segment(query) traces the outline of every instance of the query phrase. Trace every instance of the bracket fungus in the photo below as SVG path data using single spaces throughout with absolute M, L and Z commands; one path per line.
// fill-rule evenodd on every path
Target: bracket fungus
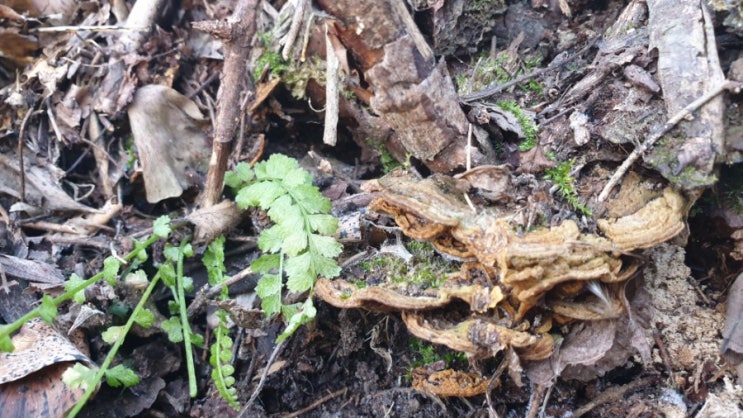
M 626 314 L 627 304 L 623 296 L 623 284 L 638 271 L 640 260 L 631 254 L 634 250 L 649 248 L 673 238 L 685 229 L 684 198 L 669 187 L 635 212 L 618 218 L 598 219 L 598 233 L 582 232 L 574 220 L 565 220 L 556 225 L 519 232 L 513 214 L 494 206 L 474 210 L 458 197 L 463 194 L 455 179 L 438 174 L 422 180 L 398 171 L 378 180 L 379 195 L 370 205 L 371 210 L 392 216 L 405 235 L 414 239 L 430 241 L 440 253 L 465 260 L 459 272 L 449 274 L 442 285 L 412 292 L 385 279 L 361 287 L 343 279 L 317 281 L 316 295 L 336 307 L 402 312 L 402 319 L 411 333 L 420 338 L 479 358 L 490 357 L 511 348 L 522 362 L 548 359 L 553 354 L 555 325 L 615 318 Z M 480 380 L 468 378 L 478 390 L 464 389 L 455 391 L 439 381 L 443 374 L 437 373 L 437 385 L 418 380 L 416 384 L 442 396 L 455 392 L 473 395 L 486 389 Z M 465 313 L 444 309 L 456 299 L 463 301 L 470 307 Z

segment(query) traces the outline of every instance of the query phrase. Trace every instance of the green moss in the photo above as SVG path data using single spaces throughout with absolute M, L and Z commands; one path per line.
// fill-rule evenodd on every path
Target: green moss
M 524 91 L 529 91 L 538 94 L 542 94 L 543 90 L 543 88 L 542 84 L 537 81 L 533 79 L 528 81 L 528 83 L 519 85 L 519 88 Z
M 483 53 L 480 57 L 475 58 L 469 66 L 473 70 L 468 70 L 458 74 L 454 77 L 458 90 L 458 94 L 465 94 L 483 89 L 494 83 L 502 84 L 510 80 L 512 76 L 506 69 L 506 65 L 511 61 L 509 55 L 503 54 L 497 58 L 493 58 Z
M 408 344 L 409 349 L 412 357 L 407 375 L 409 381 L 411 378 L 411 371 L 416 368 L 442 361 L 444 362 L 444 367 L 449 368 L 455 365 L 462 365 L 467 363 L 467 357 L 465 353 L 455 351 L 445 348 L 438 348 L 433 345 L 412 336 Z
M 382 166 L 382 170 L 385 175 L 390 172 L 396 168 L 401 166 L 400 162 L 397 161 L 387 149 L 385 145 L 381 141 L 371 138 L 367 138 L 367 143 L 375 150 L 379 153 L 380 157 L 380 162 Z
M 302 63 L 298 62 L 292 62 L 283 74 L 282 79 L 289 88 L 293 96 L 297 98 L 304 98 L 307 85 L 310 80 L 314 80 L 321 84 L 325 84 L 326 80 L 326 62 L 317 56 L 313 56 Z
M 457 270 L 459 266 L 455 263 L 450 263 L 437 256 L 431 244 L 426 242 L 411 241 L 405 246 L 412 256 L 409 261 L 393 255 L 383 253 L 359 263 L 359 268 L 371 277 L 382 277 L 390 283 L 400 285 L 413 285 L 424 289 L 437 288 L 446 280 L 448 274 Z
M 435 347 L 417 338 L 414 337 L 409 340 L 409 348 L 412 354 L 414 354 L 415 360 L 410 364 L 413 368 L 422 366 L 428 364 L 434 363 L 443 359 L 436 351 Z
M 468 65 L 469 69 L 454 76 L 454 80 L 457 86 L 459 94 L 465 94 L 480 90 L 495 84 L 504 84 L 519 76 L 530 73 L 539 67 L 543 59 L 539 52 L 532 55 L 512 57 L 507 51 L 500 51 L 496 57 L 491 57 L 488 53 L 484 53 L 472 60 Z M 522 83 L 516 86 L 522 90 L 541 94 L 543 90 L 542 84 L 535 80 L 531 80 L 526 83 Z M 518 64 L 523 61 L 523 65 Z
M 519 145 L 519 150 L 523 152 L 529 151 L 536 146 L 538 129 L 535 123 L 519 107 L 515 101 L 511 100 L 509 101 L 501 101 L 497 103 L 500 108 L 513 114 L 517 119 L 523 131 L 525 139 Z
M 545 178 L 553 181 L 558 188 L 558 193 L 577 211 L 590 216 L 593 213 L 578 200 L 574 185 L 575 180 L 570 173 L 572 172 L 575 160 L 573 158 L 572 160 L 564 161 L 558 164 L 556 167 L 545 170 Z
M 276 49 L 274 42 L 274 34 L 270 31 L 257 33 L 258 42 L 258 46 L 263 48 L 264 52 L 257 58 L 253 72 L 253 77 L 256 81 L 267 66 L 272 75 L 279 76 L 289 68 L 289 64 Z
M 697 187 L 701 187 L 716 183 L 718 179 L 716 175 L 710 174 L 706 174 L 692 166 L 686 166 L 680 173 L 676 174 L 671 173 L 668 169 L 661 174 L 672 183 L 680 187 L 685 187 L 690 188 Z

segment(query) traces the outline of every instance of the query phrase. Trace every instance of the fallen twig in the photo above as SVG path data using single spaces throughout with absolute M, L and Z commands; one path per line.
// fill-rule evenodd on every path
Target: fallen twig
M 726 90 L 733 91 L 738 91 L 743 87 L 743 83 L 736 81 L 727 80 L 722 83 L 685 107 L 665 123 L 661 129 L 651 134 L 644 142 L 637 146 L 622 164 L 615 172 L 604 187 L 598 197 L 598 202 L 603 202 L 608 196 L 611 191 L 622 178 L 631 165 L 643 154 L 650 148 L 664 135 L 672 129 L 682 120 L 690 116 L 694 111 L 698 109 L 710 100 Z
M 334 34 L 329 33 L 331 30 L 326 22 L 325 28 L 326 64 L 326 92 L 325 115 L 325 120 L 323 136 L 323 143 L 331 146 L 335 146 L 337 141 L 337 128 L 339 117 L 339 93 L 340 75 L 339 73 L 340 63 L 331 39 Z
M 216 285 L 198 292 L 196 296 L 189 306 L 187 310 L 189 318 L 199 312 L 206 302 L 206 301 L 215 297 L 221 293 L 222 288 L 231 286 L 249 276 L 253 273 L 249 266 L 226 280 Z
M 247 83 L 252 84 L 246 75 L 247 71 L 245 67 L 250 47 L 250 42 L 256 31 L 256 20 L 257 0 L 248 0 L 239 2 L 232 16 L 225 22 L 214 21 L 193 23 L 194 27 L 223 39 L 224 54 L 225 58 L 220 79 L 220 85 L 217 95 L 217 107 L 214 138 L 211 157 L 204 192 L 201 203 L 202 207 L 210 207 L 218 202 L 222 192 L 224 175 L 226 170 L 230 144 L 235 132 L 242 108 L 239 106 L 241 93 L 245 91 L 243 87 Z M 254 88 L 249 84 L 248 94 L 254 94 Z
M 546 67 L 539 69 L 537 69 L 527 74 L 520 76 L 505 83 L 493 85 L 477 92 L 468 94 L 460 97 L 460 102 L 467 103 L 486 98 L 513 86 L 524 82 L 560 67 L 564 65 L 588 51 L 595 43 L 598 39 L 598 36 L 589 41 L 584 47 L 574 54 L 562 60 L 555 60 Z
M 290 28 L 286 36 L 286 42 L 282 49 L 282 56 L 284 60 L 288 60 L 297 38 L 300 29 L 301 29 L 305 14 L 308 4 L 308 0 L 300 0 L 295 2 L 294 7 L 295 7 Z
M 310 405 L 295 412 L 286 415 L 282 415 L 283 418 L 292 418 L 300 416 L 316 408 L 326 402 L 336 397 L 344 395 L 348 390 L 348 388 L 343 388 L 327 395 L 321 398 L 314 402 Z
M 628 392 L 644 386 L 650 386 L 658 382 L 658 376 L 651 376 L 646 378 L 638 379 L 628 384 L 622 386 L 610 388 L 599 395 L 588 403 L 577 409 L 573 412 L 573 416 L 577 418 L 582 416 L 589 412 L 597 406 L 620 399 Z
M 17 155 L 18 153 L 19 167 L 20 167 L 19 172 L 20 188 L 19 193 L 21 202 L 25 202 L 25 184 L 26 180 L 25 176 L 24 157 L 23 151 L 25 144 L 25 132 L 28 121 L 30 117 L 34 112 L 33 107 L 26 112 L 19 129 L 18 144 Z
M 273 363 L 280 352 L 282 351 L 287 340 L 283 340 L 283 341 L 277 344 L 270 356 L 267 362 L 258 384 L 255 389 L 250 398 L 245 405 L 238 416 L 238 418 L 245 417 L 260 393 L 270 370 L 270 367 Z

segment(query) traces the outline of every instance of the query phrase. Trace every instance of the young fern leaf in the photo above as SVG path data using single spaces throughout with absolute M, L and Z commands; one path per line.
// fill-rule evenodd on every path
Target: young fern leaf
M 255 292 L 261 297 L 263 311 L 268 315 L 282 313 L 288 326 L 277 340 L 282 341 L 293 333 L 300 326 L 314 319 L 316 311 L 312 303 L 311 294 L 318 276 L 331 278 L 340 274 L 340 268 L 334 258 L 340 254 L 342 247 L 332 236 L 338 228 L 338 220 L 330 215 L 331 203 L 312 183 L 312 176 L 301 167 L 295 159 L 279 154 L 274 154 L 267 161 L 256 164 L 252 175 L 240 164 L 225 182 L 237 190 L 236 202 L 241 208 L 258 207 L 266 211 L 274 225 L 262 231 L 258 239 L 258 248 L 265 253 L 251 264 L 251 268 L 262 275 Z M 310 292 L 307 300 L 297 306 L 282 305 L 281 296 L 284 284 L 289 291 L 297 293 Z
M 227 313 L 219 309 L 216 313 L 219 322 L 214 331 L 215 342 L 210 347 L 210 363 L 213 368 L 211 375 L 215 385 L 223 399 L 236 410 L 241 409 L 237 397 L 237 391 L 234 387 L 235 379 L 232 375 L 235 373 L 232 364 L 232 348 L 233 342 L 229 335 L 229 330 L 227 326 Z M 207 270 L 209 283 L 212 287 L 225 281 L 223 274 L 226 270 L 224 262 L 224 236 L 220 236 L 209 245 L 202 260 Z M 224 301 L 229 298 L 227 286 L 223 286 L 219 298 Z
M 237 399 L 237 390 L 234 386 L 235 382 L 234 373 L 234 368 L 231 363 L 232 359 L 232 348 L 233 342 L 229 335 L 229 329 L 224 325 L 226 322 L 226 312 L 221 310 L 216 313 L 219 319 L 219 325 L 214 329 L 215 342 L 210 348 L 210 363 L 213 367 L 212 374 L 212 379 L 221 396 L 236 410 L 240 410 L 240 405 Z

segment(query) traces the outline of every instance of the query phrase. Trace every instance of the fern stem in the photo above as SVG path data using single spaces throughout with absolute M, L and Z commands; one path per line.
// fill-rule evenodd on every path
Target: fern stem
M 101 381 L 112 362 L 118 352 L 135 321 L 139 313 L 143 308 L 150 296 L 160 278 L 159 271 L 153 278 L 134 309 L 126 323 L 119 334 L 119 338 L 114 343 L 95 376 L 93 382 L 89 382 L 85 392 L 67 416 L 69 418 L 74 418 L 80 411 L 90 398 L 97 388 L 97 383 Z
M 178 255 L 177 266 L 176 283 L 177 301 L 179 308 L 181 321 L 181 325 L 183 332 L 184 344 L 189 386 L 189 393 L 192 398 L 197 396 L 197 388 L 191 340 L 191 330 L 187 314 L 187 307 L 185 301 L 185 292 L 183 278 L 184 249 L 187 244 L 187 239 L 181 241 Z
M 0 339 L 8 337 L 13 333 L 18 330 L 27 322 L 35 318 L 40 317 L 40 313 L 41 307 L 37 307 L 22 316 L 12 323 L 0 328 Z M 53 304 L 57 306 L 63 302 L 72 299 L 77 292 L 84 289 L 98 281 L 104 277 L 104 273 L 100 272 L 82 282 L 77 286 L 69 290 L 52 300 Z M 144 250 L 160 238 L 153 236 L 126 255 L 123 259 L 128 262 L 132 260 L 137 255 L 139 251 Z

